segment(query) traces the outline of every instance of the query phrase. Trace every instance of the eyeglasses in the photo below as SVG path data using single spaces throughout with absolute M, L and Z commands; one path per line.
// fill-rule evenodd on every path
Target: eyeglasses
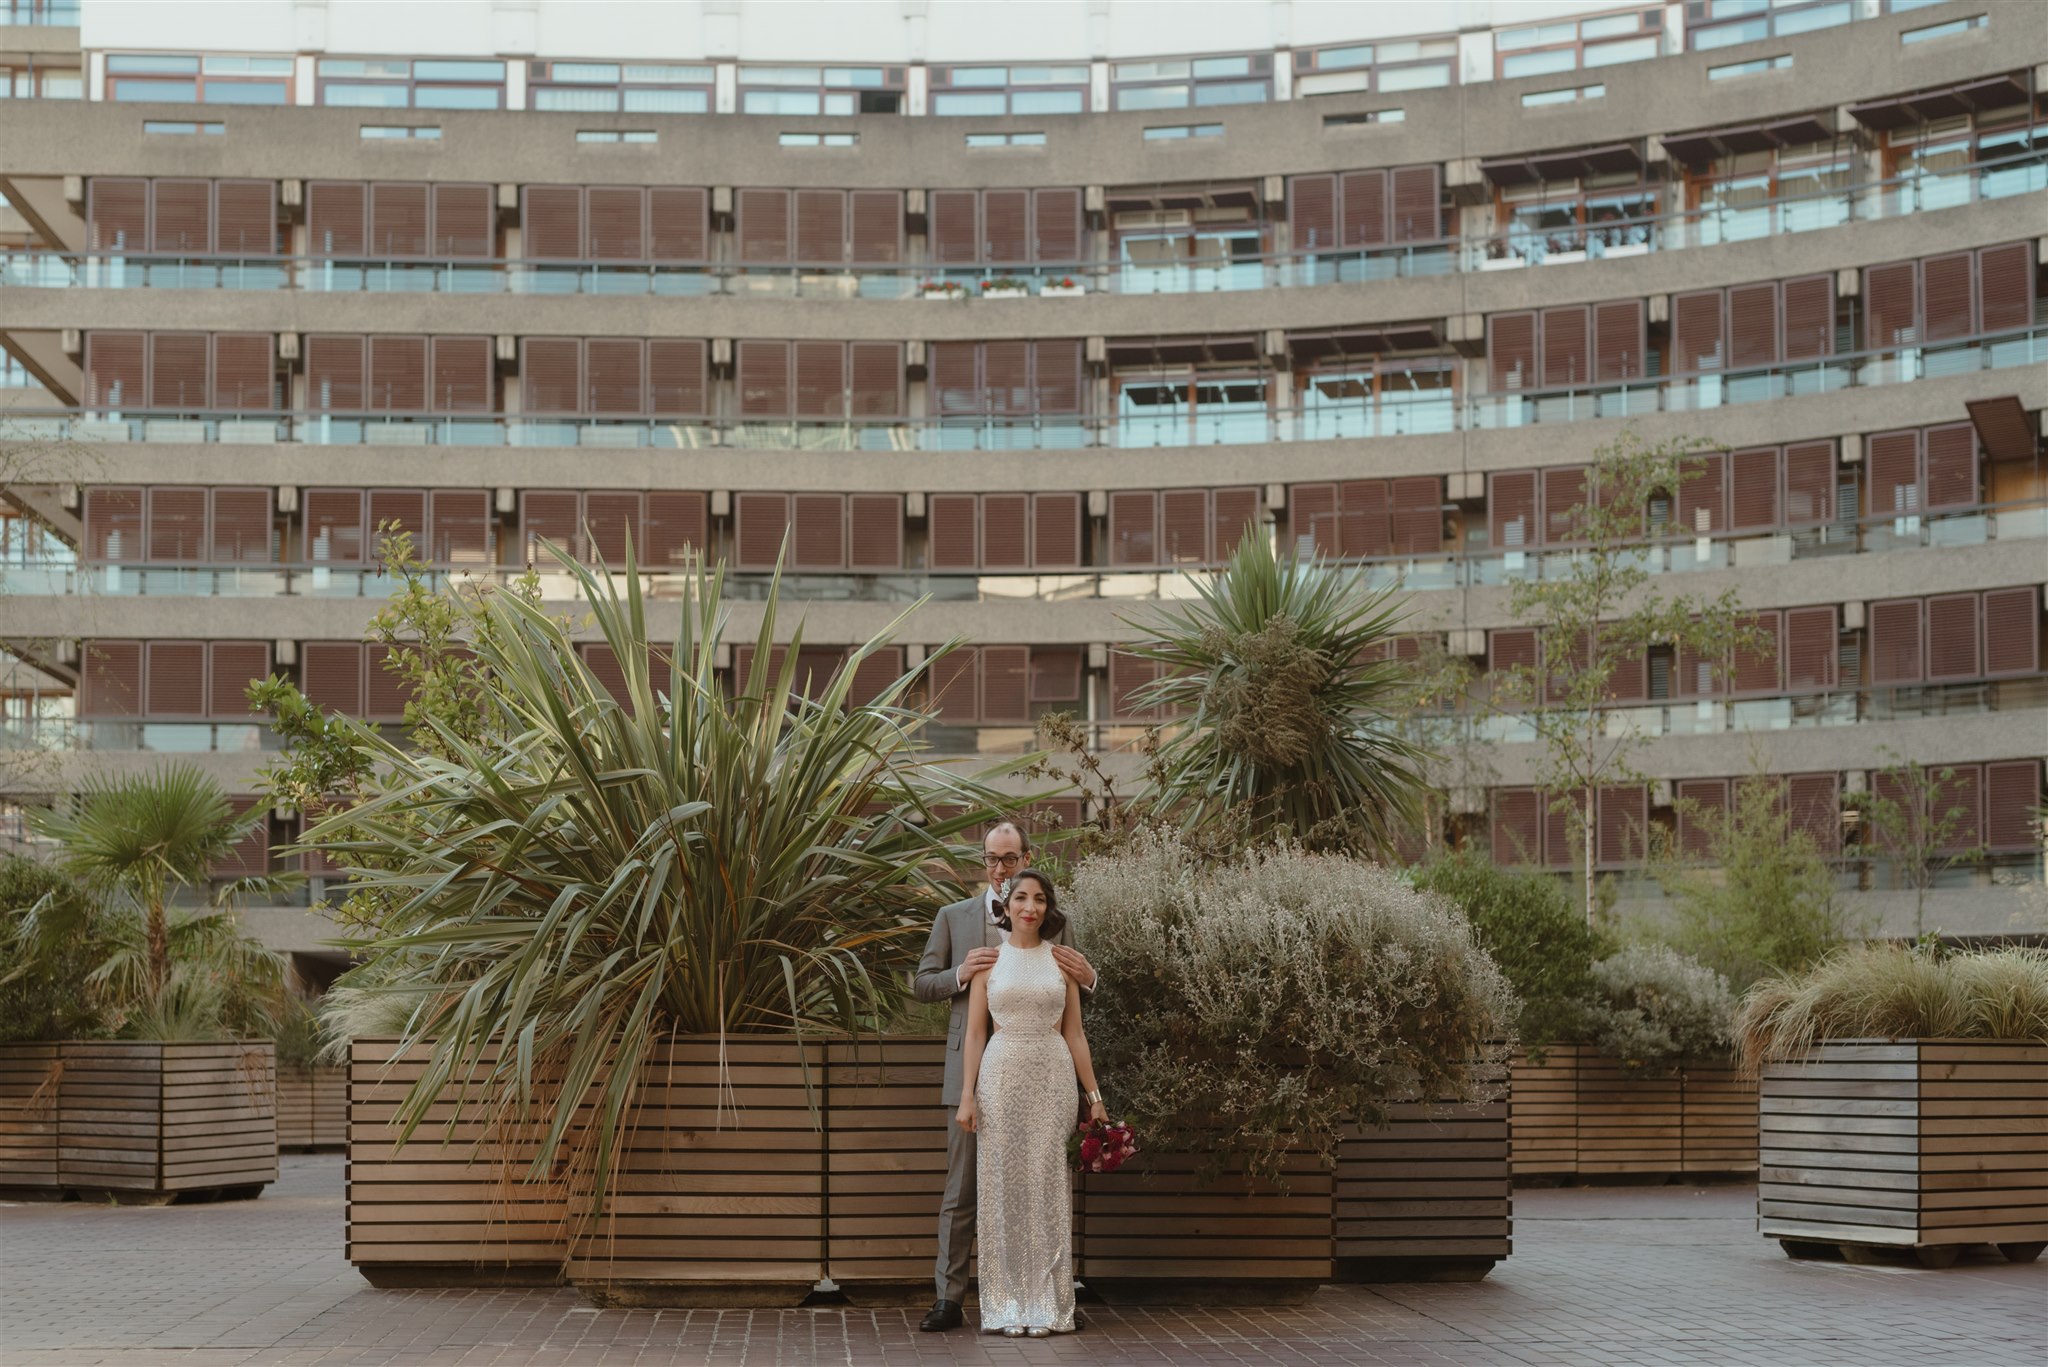
M 984 860 L 985 867 L 1014 870 L 1022 863 L 1022 855 L 1015 853 L 1001 854 L 985 853 Z

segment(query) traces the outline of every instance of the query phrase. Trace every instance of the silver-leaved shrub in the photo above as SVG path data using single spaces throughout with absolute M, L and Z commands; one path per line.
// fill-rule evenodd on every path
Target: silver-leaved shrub
M 1594 995 L 1587 1005 L 1587 1032 L 1591 1041 L 1630 1071 L 1650 1075 L 1668 1072 L 1686 1060 L 1726 1059 L 1731 1054 L 1736 1001 L 1725 975 L 1665 945 L 1634 944 L 1592 965 Z

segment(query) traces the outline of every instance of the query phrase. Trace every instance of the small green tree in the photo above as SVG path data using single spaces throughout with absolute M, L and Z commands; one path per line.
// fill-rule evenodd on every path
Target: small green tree
M 38 918 L 49 915 L 76 927 L 88 924 L 85 896 L 78 883 L 49 862 L 18 855 L 0 860 L 0 957 L 10 968 L 0 976 L 0 1040 L 49 1040 L 85 1037 L 103 1032 L 87 979 L 103 953 L 95 935 L 76 933 L 46 937 L 37 933 Z
M 1598 793 L 1603 786 L 1644 781 L 1630 757 L 1646 738 L 1634 728 L 1609 722 L 1617 681 L 1653 647 L 1667 647 L 1705 660 L 1719 677 L 1733 651 L 1766 651 L 1769 639 L 1742 619 L 1741 604 L 1732 588 L 1713 599 L 1662 592 L 1651 570 L 1647 511 L 1653 497 L 1672 499 L 1700 471 L 1687 458 L 1699 443 L 1688 439 L 1649 444 L 1629 429 L 1599 451 L 1587 474 L 1583 502 L 1572 510 L 1553 510 L 1546 540 L 1570 542 L 1570 554 L 1548 554 L 1541 574 L 1516 580 L 1510 594 L 1510 614 L 1537 632 L 1538 661 L 1498 672 L 1492 705 L 1525 716 L 1539 746 L 1539 785 L 1549 794 L 1551 811 L 1563 813 L 1580 849 L 1584 914 L 1590 923 L 1600 912 L 1593 837 Z
M 1862 822 L 1861 844 L 1886 858 L 1900 881 L 1915 894 L 1915 939 L 1926 936 L 1925 903 L 1927 894 L 1947 869 L 1982 858 L 1982 849 L 1963 840 L 1974 826 L 1974 813 L 1959 800 L 1955 768 L 1926 766 L 1884 747 L 1879 753 L 1890 761 L 1873 775 L 1869 790 L 1849 797 Z

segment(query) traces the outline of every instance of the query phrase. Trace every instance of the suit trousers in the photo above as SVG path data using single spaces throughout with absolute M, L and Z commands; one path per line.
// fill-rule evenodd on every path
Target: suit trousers
M 956 1123 L 951 1110 L 946 1112 L 948 1132 L 947 1177 L 940 1210 L 935 1278 L 938 1298 L 964 1304 L 967 1287 L 969 1263 L 975 1237 L 978 1194 L 977 1162 L 977 1135 Z

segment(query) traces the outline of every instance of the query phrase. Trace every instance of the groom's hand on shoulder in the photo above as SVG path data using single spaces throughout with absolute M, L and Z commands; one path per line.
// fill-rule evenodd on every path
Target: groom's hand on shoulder
M 993 966 L 998 956 L 998 950 L 990 947 L 978 947 L 969 951 L 958 970 L 958 980 L 962 988 L 967 987 L 975 975 Z
M 1063 944 L 1053 944 L 1052 949 L 1055 960 L 1062 973 L 1075 982 L 1078 986 L 1092 990 L 1096 982 L 1097 974 L 1088 961 L 1078 950 Z

